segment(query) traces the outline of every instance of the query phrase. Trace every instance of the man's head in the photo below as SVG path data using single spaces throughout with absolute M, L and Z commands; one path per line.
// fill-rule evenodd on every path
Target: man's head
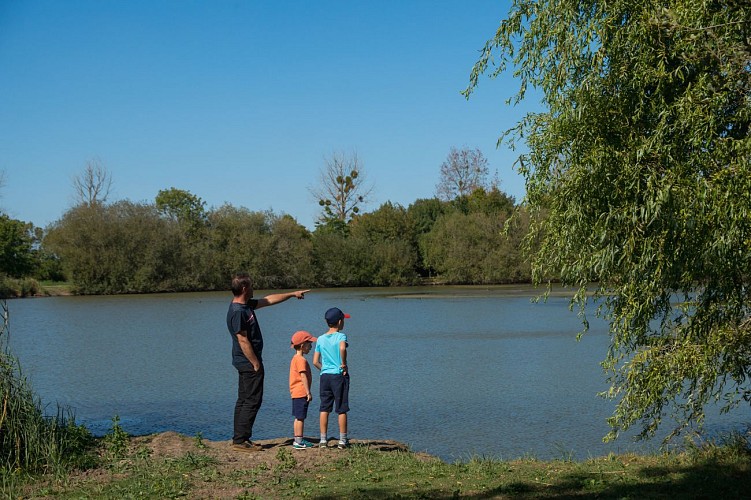
M 247 293 L 246 298 L 251 298 L 253 295 L 253 286 L 252 281 L 249 274 L 243 272 L 241 273 L 236 273 L 232 279 L 231 288 L 232 292 L 235 297 L 240 297 L 243 293 Z
M 346 318 L 350 318 L 350 315 L 344 313 L 338 308 L 334 307 L 327 310 L 325 314 L 325 321 L 329 327 L 334 327 L 338 325 L 340 321 L 342 321 Z

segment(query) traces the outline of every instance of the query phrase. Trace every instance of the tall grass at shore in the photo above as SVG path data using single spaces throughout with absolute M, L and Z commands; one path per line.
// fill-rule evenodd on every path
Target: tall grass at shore
M 74 417 L 69 409 L 58 407 L 55 416 L 48 416 L 44 414 L 42 405 L 31 389 L 27 381 L 22 375 L 17 360 L 6 352 L 0 354 L 0 394 L 2 398 L 2 408 L 0 412 L 0 471 L 5 472 L 47 473 L 62 470 L 72 466 L 86 465 L 82 462 L 90 460 L 85 452 L 93 445 L 94 439 L 85 427 L 76 425 Z
M 0 335 L 0 474 L 5 482 L 9 475 L 21 476 L 42 473 L 58 473 L 75 466 L 85 466 L 92 463 L 92 455 L 88 452 L 95 442 L 91 434 L 85 427 L 76 425 L 72 412 L 68 408 L 57 407 L 55 416 L 46 415 L 42 404 L 23 375 L 18 360 L 7 350 L 7 335 Z M 7 334 L 7 320 L 3 332 Z

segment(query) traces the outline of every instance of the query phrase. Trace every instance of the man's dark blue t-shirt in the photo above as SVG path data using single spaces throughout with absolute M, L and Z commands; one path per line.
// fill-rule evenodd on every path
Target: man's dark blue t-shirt
M 254 310 L 257 306 L 258 300 L 253 299 L 246 304 L 231 302 L 229 308 L 227 315 L 227 323 L 228 329 L 232 338 L 232 364 L 239 370 L 253 370 L 252 365 L 243 353 L 240 347 L 236 334 L 241 331 L 245 331 L 250 342 L 259 361 L 262 361 L 263 340 L 259 324 L 256 316 Z

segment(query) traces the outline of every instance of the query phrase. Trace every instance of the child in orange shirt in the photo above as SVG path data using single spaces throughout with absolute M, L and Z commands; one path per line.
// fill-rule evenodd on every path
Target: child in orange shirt
M 314 444 L 304 439 L 304 421 L 306 417 L 309 404 L 312 399 L 312 395 L 310 391 L 312 382 L 311 369 L 305 357 L 310 351 L 313 343 L 317 340 L 309 332 L 300 330 L 293 334 L 291 344 L 295 351 L 290 366 L 289 382 L 292 401 L 292 413 L 295 419 L 293 424 L 294 436 L 293 448 L 298 449 L 314 448 Z

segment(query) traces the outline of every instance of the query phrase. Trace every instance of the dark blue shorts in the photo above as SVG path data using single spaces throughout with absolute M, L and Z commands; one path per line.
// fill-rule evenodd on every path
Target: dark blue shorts
M 292 415 L 298 420 L 304 421 L 306 419 L 308 410 L 309 402 L 306 397 L 300 398 L 292 398 Z
M 343 414 L 349 412 L 348 398 L 350 379 L 349 375 L 333 374 L 322 374 L 320 380 L 320 412 L 331 412 L 336 402 L 336 413 Z

